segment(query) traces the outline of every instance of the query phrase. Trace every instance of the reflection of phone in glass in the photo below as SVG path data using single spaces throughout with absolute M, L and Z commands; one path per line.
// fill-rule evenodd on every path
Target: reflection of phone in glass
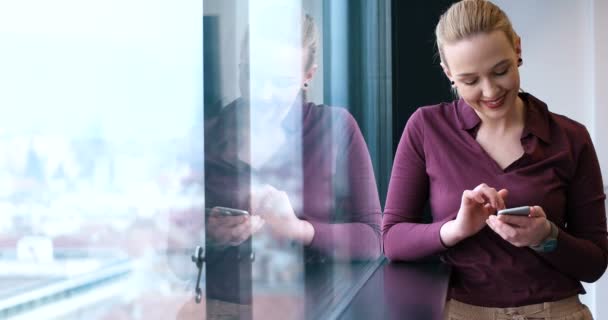
M 521 206 L 523 207 L 518 207 L 500 210 L 497 213 L 497 215 L 511 215 L 524 216 L 528 216 L 530 213 L 530 207 L 528 206 Z
M 212 214 L 222 216 L 238 216 L 249 215 L 248 211 L 237 209 L 225 207 L 215 207 L 211 209 L 206 209 Z

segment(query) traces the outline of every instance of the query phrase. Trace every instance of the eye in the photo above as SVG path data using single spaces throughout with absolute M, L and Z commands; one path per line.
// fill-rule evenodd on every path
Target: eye
M 497 76 L 501 76 L 507 74 L 507 73 L 509 69 L 510 68 L 507 68 L 501 71 L 494 72 L 495 75 Z
M 472 79 L 474 80 L 469 80 L 463 81 L 464 84 L 470 86 L 471 86 L 477 83 L 478 80 L 476 79 Z

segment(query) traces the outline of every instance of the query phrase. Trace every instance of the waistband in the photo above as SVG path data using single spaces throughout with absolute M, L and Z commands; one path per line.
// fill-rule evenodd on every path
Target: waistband
M 563 317 L 582 310 L 586 308 L 580 301 L 577 295 L 558 301 L 541 303 L 517 307 L 503 308 L 497 308 L 477 306 L 468 304 L 452 299 L 446 304 L 446 314 L 458 315 L 468 319 L 482 319 L 511 320 L 542 319 L 550 317 Z

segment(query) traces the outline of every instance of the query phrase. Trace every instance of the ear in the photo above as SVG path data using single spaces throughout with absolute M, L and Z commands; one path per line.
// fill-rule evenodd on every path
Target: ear
M 303 83 L 305 83 L 310 82 L 316 73 L 318 66 L 317 64 L 313 64 L 305 73 L 303 79 Z
M 452 81 L 453 81 L 451 73 L 449 69 L 445 63 L 443 62 L 440 63 L 440 64 L 442 68 L 444 73 L 449 80 Z
M 518 57 L 519 58 L 521 58 L 522 51 L 521 46 L 521 39 L 518 35 L 515 41 L 515 50 Z

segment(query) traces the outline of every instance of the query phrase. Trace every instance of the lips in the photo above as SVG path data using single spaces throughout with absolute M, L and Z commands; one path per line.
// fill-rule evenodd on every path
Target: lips
M 506 95 L 505 95 L 493 100 L 482 100 L 480 101 L 482 105 L 486 107 L 491 109 L 495 109 L 501 107 L 504 103 Z

